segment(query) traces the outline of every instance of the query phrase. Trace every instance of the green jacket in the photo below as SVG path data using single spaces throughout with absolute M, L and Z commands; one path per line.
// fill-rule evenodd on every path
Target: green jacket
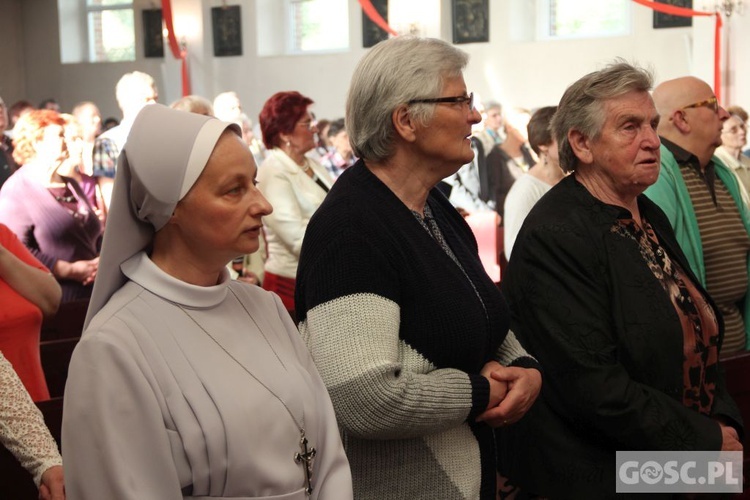
M 687 258 L 694 273 L 700 280 L 702 285 L 706 287 L 706 278 L 701 238 L 693 205 L 678 164 L 672 153 L 662 144 L 661 149 L 661 168 L 657 182 L 646 190 L 645 194 L 655 202 L 666 214 L 674 230 L 677 240 Z M 750 212 L 742 200 L 738 181 L 734 173 L 715 156 L 711 159 L 714 163 L 717 178 L 724 183 L 735 202 L 746 230 L 750 235 Z M 745 348 L 750 350 L 750 281 L 742 309 L 746 336 Z M 748 269 L 750 275 L 750 259 L 748 259 Z

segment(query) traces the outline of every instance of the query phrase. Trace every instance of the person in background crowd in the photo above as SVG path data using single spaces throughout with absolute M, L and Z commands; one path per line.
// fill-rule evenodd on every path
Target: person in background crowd
M 5 134 L 7 128 L 9 124 L 9 118 L 4 100 L 0 96 L 0 188 L 4 183 L 15 171 L 18 168 L 12 155 L 13 151 L 12 142 L 11 138 Z
M 740 182 L 741 193 L 746 205 L 750 204 L 750 196 L 747 194 L 750 189 L 750 158 L 741 153 L 746 142 L 747 134 L 747 123 L 738 115 L 731 115 L 723 124 L 721 137 L 722 145 L 715 150 L 715 156 L 734 172 Z
M 264 273 L 264 266 L 267 256 L 265 236 L 262 233 L 259 237 L 259 250 L 251 254 L 246 254 L 243 258 L 234 259 L 232 271 L 232 277 L 253 285 L 258 285 L 262 284 Z M 267 156 L 267 151 L 262 142 L 255 137 L 252 120 L 243 112 L 240 116 L 243 139 L 249 148 L 257 165 L 261 165 Z
M 98 267 L 98 243 L 101 232 L 101 224 L 94 209 L 78 183 L 74 179 L 59 172 L 69 157 L 64 135 L 65 120 L 57 113 L 49 110 L 35 110 L 23 116 L 18 122 L 14 142 L 14 157 L 23 167 L 18 169 L 0 189 L 0 222 L 8 226 L 27 247 L 55 276 L 61 284 L 63 292 L 63 301 L 89 298 Z
M 33 401 L 42 401 L 50 398 L 40 358 L 40 334 L 43 317 L 52 317 L 57 311 L 62 294 L 60 286 L 49 272 L 28 250 L 7 226 L 0 224 L 0 305 L 0 351 L 13 366 Z
M 13 367 L 0 351 L 0 441 L 32 476 L 39 490 L 39 499 L 44 500 L 65 500 L 65 488 L 62 461 L 57 444 L 47 428 L 42 414 L 31 399 Z
M 482 143 L 476 136 L 471 136 L 471 145 L 474 157 L 471 162 L 464 165 L 454 174 L 446 178 L 444 182 L 450 186 L 448 197 L 450 202 L 463 214 L 469 214 L 477 212 L 495 211 L 495 204 L 490 195 L 488 175 L 486 161 Z
M 328 137 L 331 147 L 328 153 L 322 158 L 321 163 L 327 170 L 333 179 L 337 179 L 345 170 L 356 163 L 357 159 L 354 155 L 349 141 L 349 137 L 345 127 L 345 122 L 342 117 L 330 123 L 327 130 Z
M 220 120 L 228 122 L 240 124 L 240 118 L 243 111 L 242 105 L 236 92 L 229 91 L 218 94 L 215 98 L 213 104 L 214 115 Z
M 506 258 L 510 259 L 513 245 L 524 220 L 532 208 L 540 198 L 563 178 L 565 174 L 560 167 L 556 140 L 549 127 L 557 106 L 542 107 L 534 113 L 529 121 L 527 128 L 530 146 L 539 158 L 538 162 L 525 174 L 520 177 L 511 187 L 505 200 L 504 215 L 504 251 Z
M 62 445 L 66 470 L 66 489 L 72 499 L 112 499 L 253 498 L 352 500 L 351 478 L 330 399 L 299 334 L 278 297 L 257 287 L 228 279 L 226 264 L 236 256 L 257 251 L 262 217 L 273 210 L 255 185 L 256 166 L 236 124 L 155 105 L 144 108 L 135 120 L 120 160 L 102 252 L 102 267 L 87 315 L 84 332 L 71 360 L 64 400 Z
M 114 117 L 109 117 L 105 119 L 104 119 L 102 123 L 102 132 L 105 132 L 115 127 L 120 123 L 118 119 Z
M 253 129 L 253 122 L 244 112 L 239 116 L 243 134 L 243 138 L 247 144 L 258 166 L 264 161 L 267 156 L 267 150 L 261 141 L 256 138 Z
M 96 137 L 102 132 L 102 121 L 100 112 L 96 104 L 90 101 L 84 101 L 79 103 L 73 108 L 72 113 L 81 128 L 82 140 L 82 160 L 80 169 L 81 173 L 89 176 L 93 176 L 93 153 Z
M 339 178 L 310 222 L 301 253 L 296 296 L 299 327 L 331 395 L 351 465 L 356 499 L 389 500 L 419 498 L 495 500 L 497 484 L 493 427 L 515 425 L 532 405 L 542 385 L 539 365 L 524 350 L 508 327 L 508 313 L 503 296 L 482 268 L 472 231 L 453 207 L 434 186 L 472 159 L 471 127 L 480 120 L 462 76 L 469 55 L 439 39 L 399 36 L 377 44 L 364 56 L 354 72 L 346 104 L 346 126 L 358 162 Z
M 745 109 L 737 105 L 727 107 L 727 112 L 731 115 L 737 115 L 747 126 L 748 122 L 748 113 Z M 746 156 L 750 157 L 750 149 L 744 149 L 743 154 Z
M 525 137 L 519 130 L 506 124 L 505 128 L 506 136 L 502 143 L 493 147 L 486 159 L 489 187 L 496 211 L 502 216 L 504 216 L 505 199 L 510 189 L 517 179 L 527 172 L 536 162 Z
M 97 177 L 102 194 L 104 204 L 103 208 L 106 214 L 109 206 L 118 156 L 123 147 L 135 117 L 143 107 L 156 102 L 158 98 L 158 94 L 154 80 L 150 75 L 139 71 L 133 71 L 122 76 L 116 86 L 115 91 L 117 102 L 123 114 L 123 119 L 119 124 L 107 130 L 96 138 L 93 154 L 93 176 Z
M 484 112 L 483 129 L 475 135 L 481 142 L 486 156 L 490 154 L 496 145 L 500 144 L 506 139 L 506 133 L 504 127 L 504 118 L 501 104 L 494 101 L 490 101 L 483 104 Z
M 83 155 L 84 149 L 83 130 L 79 123 L 73 115 L 67 114 L 60 114 L 65 122 L 64 129 L 66 148 L 68 152 L 68 157 L 57 171 L 61 176 L 72 178 L 78 183 L 102 222 L 104 222 L 104 217 L 101 211 L 101 198 L 97 180 L 95 177 L 83 173 Z
M 307 156 L 320 163 L 322 163 L 322 159 L 332 150 L 332 146 L 329 135 L 329 130 L 331 125 L 331 121 L 327 119 L 323 119 L 317 120 L 314 114 L 311 114 L 318 130 L 316 134 L 316 144 L 315 148 L 308 152 Z
M 661 83 L 653 92 L 653 98 L 661 118 L 658 131 L 661 141 L 661 168 L 658 181 L 645 192 L 666 214 L 692 270 L 716 303 L 724 321 L 722 355 L 730 354 L 750 347 L 750 283 L 748 260 L 750 256 L 750 210 L 742 198 L 740 183 L 733 171 L 713 155 L 722 142 L 722 125 L 730 116 L 719 104 L 710 86 L 696 77 L 683 77 Z
M 25 114 L 35 109 L 34 105 L 30 101 L 26 100 L 19 100 L 14 103 L 8 110 L 8 114 L 10 120 L 8 128 L 5 133 L 12 139 L 15 126 L 20 117 Z
M 545 380 L 540 399 L 521 422 L 498 431 L 501 472 L 528 497 L 564 499 L 616 499 L 616 450 L 714 450 L 741 451 L 742 421 L 738 408 L 727 392 L 718 358 L 723 335 L 720 312 L 691 269 L 663 211 L 642 193 L 660 177 L 658 125 L 661 119 L 650 95 L 652 76 L 645 70 L 619 61 L 576 81 L 565 92 L 551 122 L 562 168 L 570 173 L 535 204 L 520 230 L 501 286 L 511 309 L 511 326 L 527 349 L 545 368 Z
M 318 131 L 309 108 L 314 101 L 296 91 L 276 93 L 266 101 L 259 117 L 264 142 L 268 150 L 268 156 L 259 169 L 258 176 L 259 188 L 274 207 L 273 213 L 263 217 L 268 253 L 264 268 L 263 288 L 278 294 L 289 311 L 294 311 L 294 298 L 295 280 L 302 242 L 310 218 L 320 205 L 333 184 L 333 180 L 323 166 L 306 155 L 315 145 L 315 135 Z
M 189 95 L 181 98 L 174 102 L 170 106 L 171 108 L 183 111 L 200 114 L 206 116 L 214 116 L 213 106 L 209 100 L 203 97 L 196 95 Z
M 42 101 L 39 105 L 37 109 L 45 109 L 55 111 L 59 113 L 61 112 L 60 106 L 58 102 L 53 98 L 49 98 Z

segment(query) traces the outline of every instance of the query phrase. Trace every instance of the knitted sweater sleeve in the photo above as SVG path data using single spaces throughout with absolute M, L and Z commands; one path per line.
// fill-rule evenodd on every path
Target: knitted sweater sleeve
M 329 241 L 324 249 L 316 248 L 314 259 L 300 269 L 297 281 L 298 311 L 302 305 L 300 330 L 330 394 L 340 426 L 351 436 L 370 439 L 403 439 L 441 431 L 460 424 L 486 408 L 489 396 L 489 384 L 483 376 L 449 368 L 438 368 L 428 359 L 402 339 L 400 328 L 401 303 L 397 287 L 399 274 L 396 268 L 381 251 L 362 237 L 349 233 L 340 240 Z

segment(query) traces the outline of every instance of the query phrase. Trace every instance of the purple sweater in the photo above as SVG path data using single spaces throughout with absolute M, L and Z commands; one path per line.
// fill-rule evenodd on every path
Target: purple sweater
M 29 249 L 48 269 L 52 270 L 59 259 L 70 262 L 93 259 L 98 256 L 98 240 L 102 230 L 100 222 L 83 191 L 74 179 L 64 178 L 78 199 L 78 213 L 74 215 L 57 201 L 46 188 L 34 176 L 28 165 L 17 170 L 0 189 L 0 222 L 8 226 Z M 85 287 L 78 282 L 70 280 L 59 280 L 63 290 L 62 300 L 66 301 L 90 297 L 93 286 L 89 285 Z

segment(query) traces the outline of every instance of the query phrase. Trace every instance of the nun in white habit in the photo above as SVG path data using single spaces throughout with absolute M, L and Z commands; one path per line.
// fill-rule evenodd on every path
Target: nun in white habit
M 233 257 L 257 251 L 262 218 L 273 210 L 255 185 L 256 167 L 236 125 L 155 105 L 146 106 L 136 119 L 119 162 L 96 283 L 82 338 L 71 361 L 65 395 L 62 443 L 68 499 L 180 499 L 184 498 L 283 499 L 352 499 L 351 478 L 330 399 L 301 338 L 278 297 L 257 287 L 229 280 L 225 266 Z

